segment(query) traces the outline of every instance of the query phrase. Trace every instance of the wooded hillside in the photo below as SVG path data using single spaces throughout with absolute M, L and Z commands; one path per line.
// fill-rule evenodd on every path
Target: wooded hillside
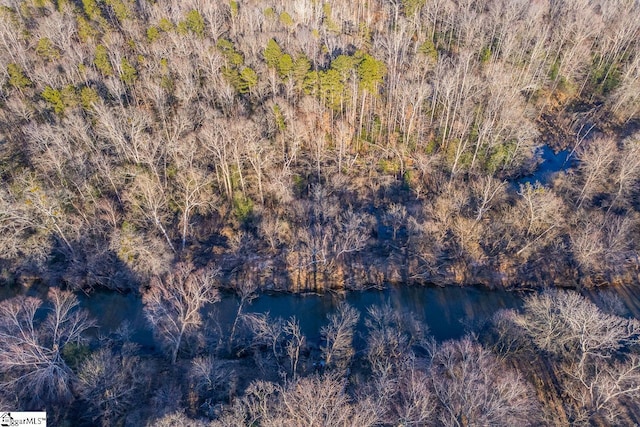
M 577 0 L 562 2 L 520 0 L 208 1 L 83 0 L 79 1 L 4 1 L 0 14 L 0 258 L 3 281 L 10 283 L 62 283 L 72 289 L 104 287 L 130 290 L 169 270 L 177 259 L 221 267 L 225 283 L 235 286 L 244 281 L 287 290 L 354 287 L 387 282 L 485 283 L 491 285 L 597 285 L 638 278 L 640 144 L 640 4 L 631 0 Z M 574 165 L 550 183 L 519 185 L 512 180 L 536 170 L 542 145 L 571 150 Z

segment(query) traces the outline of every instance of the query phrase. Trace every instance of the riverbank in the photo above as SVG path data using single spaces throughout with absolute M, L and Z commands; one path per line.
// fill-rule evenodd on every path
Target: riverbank
M 383 257 L 373 252 L 366 252 L 351 256 L 342 262 L 335 262 L 330 265 L 322 264 L 315 266 L 287 265 L 287 254 L 263 256 L 254 253 L 249 259 L 241 257 L 226 257 L 221 263 L 221 283 L 224 288 L 235 289 L 247 282 L 255 283 L 260 290 L 298 293 L 311 291 L 316 292 L 361 290 L 369 287 L 382 288 L 387 286 L 412 285 L 417 286 L 430 284 L 442 287 L 482 286 L 488 289 L 512 290 L 529 289 L 541 289 L 554 287 L 575 289 L 616 286 L 626 283 L 639 283 L 639 276 L 629 272 L 612 277 L 608 281 L 598 276 L 581 278 L 579 268 L 563 266 L 563 259 L 545 259 L 519 265 L 502 257 L 495 260 L 489 260 L 482 264 L 461 260 L 448 263 L 444 262 L 436 266 L 430 265 L 416 257 L 397 256 L 393 253 Z

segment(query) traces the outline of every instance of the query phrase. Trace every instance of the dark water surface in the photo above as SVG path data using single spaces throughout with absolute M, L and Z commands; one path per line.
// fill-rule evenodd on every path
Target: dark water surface
M 289 294 L 283 293 L 261 294 L 243 309 L 245 313 L 268 313 L 273 318 L 279 317 L 286 319 L 295 316 L 299 321 L 302 332 L 311 343 L 319 343 L 321 327 L 328 324 L 327 316 L 334 312 L 341 302 L 345 301 L 360 311 L 361 315 L 357 330 L 361 333 L 365 332 L 364 320 L 370 306 L 388 304 L 399 311 L 408 311 L 428 326 L 430 334 L 439 341 L 459 338 L 501 309 L 518 309 L 522 307 L 524 297 L 532 291 L 519 291 L 491 290 L 483 287 L 396 286 L 381 290 L 351 291 L 341 295 L 329 292 L 324 294 Z M 98 291 L 88 295 L 79 295 L 81 304 L 97 322 L 99 327 L 94 336 L 111 334 L 126 325 L 130 332 L 131 339 L 152 352 L 155 347 L 153 335 L 145 317 L 141 298 L 133 293 L 123 294 L 116 292 Z M 640 319 L 640 289 L 633 284 L 599 289 L 585 289 L 580 292 L 603 310 Z M 224 337 L 230 331 L 238 310 L 239 300 L 235 295 L 225 292 L 219 302 L 209 305 L 203 309 L 203 318 L 207 325 L 216 324 Z M 16 289 L 5 289 L 0 301 L 22 293 Z M 32 289 L 26 294 L 40 298 L 46 298 L 46 288 L 37 291 Z M 611 301 L 616 301 L 619 307 L 611 307 Z
M 399 311 L 408 311 L 427 324 L 431 335 L 439 341 L 458 338 L 466 333 L 469 326 L 487 319 L 498 310 L 506 308 L 519 308 L 522 304 L 523 293 L 491 290 L 473 287 L 400 286 L 381 290 L 353 291 L 343 295 L 329 294 L 262 294 L 245 307 L 244 312 L 257 313 L 268 313 L 272 318 L 279 317 L 286 319 L 294 315 L 299 321 L 302 332 L 312 341 L 318 341 L 320 334 L 320 328 L 328 323 L 327 315 L 335 311 L 338 304 L 344 300 L 361 312 L 361 319 L 357 329 L 364 333 L 364 318 L 369 307 L 388 303 Z M 88 297 L 82 297 L 82 304 L 97 320 L 103 334 L 115 332 L 125 320 L 133 332 L 132 339 L 144 346 L 153 347 L 153 338 L 143 313 L 143 306 L 140 298 L 132 294 L 125 295 L 113 292 L 97 292 Z M 206 316 L 211 316 L 218 322 L 223 333 L 229 331 L 236 315 L 239 301 L 234 295 L 226 295 L 218 302 L 204 309 Z
M 556 153 L 547 145 L 543 145 L 540 149 L 541 162 L 533 174 L 513 180 L 512 182 L 516 188 L 520 186 L 518 185 L 529 183 L 533 185 L 536 181 L 543 185 L 549 184 L 555 173 L 562 171 L 574 166 L 575 160 L 571 155 L 571 150 L 565 150 Z

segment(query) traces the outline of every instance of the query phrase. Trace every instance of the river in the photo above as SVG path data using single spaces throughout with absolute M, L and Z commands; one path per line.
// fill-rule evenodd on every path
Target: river
M 469 326 L 487 319 L 498 310 L 506 308 L 519 308 L 522 304 L 523 293 L 472 287 L 399 286 L 380 290 L 352 291 L 341 296 L 333 293 L 320 294 L 262 294 L 247 305 L 244 311 L 254 313 L 268 313 L 273 317 L 287 318 L 294 316 L 299 320 L 302 331 L 311 342 L 319 341 L 320 328 L 328 323 L 327 316 L 334 311 L 337 305 L 344 300 L 362 313 L 357 330 L 364 333 L 364 318 L 369 307 L 388 303 L 399 310 L 407 310 L 428 325 L 430 334 L 439 341 L 463 337 Z M 153 347 L 152 333 L 144 317 L 142 301 L 134 294 L 121 294 L 113 292 L 97 292 L 88 297 L 81 297 L 82 304 L 97 320 L 102 334 L 113 333 L 125 320 L 133 331 L 131 339 L 145 347 Z M 225 294 L 220 301 L 205 308 L 203 313 L 216 319 L 222 331 L 229 331 L 237 312 L 239 301 L 233 294 Z
M 318 294 L 261 294 L 245 307 L 244 313 L 269 313 L 271 317 L 280 317 L 284 319 L 294 316 L 299 320 L 302 332 L 310 342 L 318 343 L 320 338 L 320 328 L 328 323 L 327 316 L 333 312 L 341 301 L 345 301 L 360 311 L 361 315 L 356 332 L 364 333 L 364 318 L 369 307 L 388 303 L 399 311 L 405 310 L 412 313 L 429 327 L 429 333 L 438 341 L 460 338 L 476 325 L 490 318 L 493 314 L 502 309 L 517 309 L 522 306 L 524 297 L 531 291 L 516 291 L 492 290 L 481 287 L 395 286 L 380 290 L 353 291 L 340 295 L 332 293 Z M 82 304 L 98 322 L 101 335 L 115 332 L 125 320 L 131 328 L 133 341 L 150 350 L 155 347 L 151 330 L 144 316 L 142 300 L 134 294 L 122 294 L 115 292 L 100 291 L 81 298 Z M 583 290 L 582 294 L 606 310 L 612 296 L 617 296 L 624 314 L 640 318 L 640 300 L 634 287 L 619 286 L 614 288 Z M 213 317 L 223 332 L 228 333 L 237 313 L 239 301 L 233 294 L 225 293 L 219 302 L 210 305 L 203 310 L 204 317 Z

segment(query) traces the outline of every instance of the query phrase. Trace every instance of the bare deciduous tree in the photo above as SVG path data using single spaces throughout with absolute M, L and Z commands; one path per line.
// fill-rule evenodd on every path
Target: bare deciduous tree
M 81 399 L 89 406 L 84 415 L 94 423 L 98 423 L 103 426 L 113 425 L 137 403 L 141 393 L 148 387 L 151 376 L 145 364 L 139 357 L 134 355 L 137 349 L 129 344 L 124 344 L 130 348 L 123 348 L 116 352 L 108 348 L 102 348 L 90 356 L 79 369 L 77 390 Z
M 619 204 L 624 206 L 638 189 L 640 185 L 640 134 L 636 134 L 635 136 L 631 137 L 624 141 L 623 149 L 620 151 L 615 170 L 614 179 L 614 183 L 617 188 L 615 194 L 608 211 Z
M 564 203 L 554 192 L 537 182 L 533 185 L 528 183 L 521 185 L 518 193 L 521 197 L 517 206 L 518 212 L 526 218 L 526 229 L 524 233 L 525 238 L 524 245 L 517 251 L 517 255 L 526 254 L 529 249 L 536 246 L 542 246 L 551 241 L 557 236 L 565 222 L 563 214 Z
M 235 372 L 225 365 L 224 361 L 218 359 L 211 355 L 197 357 L 191 360 L 191 365 L 189 369 L 189 379 L 201 399 L 210 398 L 214 401 L 225 396 L 225 392 L 232 392 Z
M 474 342 L 469 337 L 461 340 L 446 342 L 439 347 L 432 356 L 430 376 L 432 390 L 437 402 L 437 415 L 439 423 L 445 426 L 486 425 L 538 425 L 539 421 L 535 412 L 535 398 L 530 387 L 517 373 L 498 362 L 496 358 L 479 344 Z
M 136 177 L 134 185 L 130 192 L 128 192 L 127 197 L 132 205 L 138 213 L 152 223 L 161 233 L 169 246 L 174 253 L 176 252 L 175 248 L 167 231 L 166 224 L 169 213 L 169 200 L 167 191 L 163 187 L 161 182 L 156 178 L 147 174 L 141 174 Z
M 421 364 L 419 360 L 413 357 L 408 357 L 398 373 L 388 376 L 396 381 L 388 381 L 389 384 L 380 384 L 385 388 L 390 389 L 392 396 L 386 404 L 388 408 L 388 414 L 387 421 L 393 423 L 399 422 L 401 425 L 412 426 L 428 425 L 433 423 L 436 406 L 436 401 L 430 386 L 430 379 L 425 369 L 418 366 Z
M 505 195 L 506 181 L 499 181 L 491 177 L 479 177 L 479 179 L 474 179 L 471 184 L 473 197 L 476 199 L 476 212 L 475 223 L 481 221 L 487 212 L 496 204 L 500 204 L 501 200 Z
M 278 317 L 274 319 L 269 316 L 269 313 L 248 313 L 242 315 L 241 320 L 251 332 L 251 345 L 256 351 L 260 351 L 262 348 L 266 347 L 270 349 L 275 360 L 278 366 L 280 366 L 279 361 L 281 354 L 281 339 L 284 332 L 284 324 L 282 318 Z
M 351 403 L 349 398 L 345 391 L 345 384 L 340 379 L 329 376 L 323 377 L 308 377 L 291 384 L 282 394 L 280 412 L 286 423 L 292 425 L 318 426 L 338 426 L 355 425 L 364 426 L 373 425 L 377 419 L 375 415 L 362 410 L 358 406 Z
M 604 416 L 611 422 L 615 422 L 619 415 L 618 406 L 622 398 L 637 398 L 640 394 L 640 359 L 636 350 L 640 337 L 640 321 L 605 313 L 584 297 L 574 292 L 549 291 L 545 293 L 530 296 L 525 301 L 523 313 L 514 319 L 517 325 L 524 330 L 537 347 L 555 356 L 563 392 L 570 398 L 564 402 L 574 422 L 585 422 L 598 415 Z
M 406 207 L 396 203 L 392 203 L 387 211 L 384 216 L 385 221 L 392 229 L 392 233 L 393 240 L 396 240 L 398 232 L 405 223 L 407 215 Z
M 360 314 L 357 310 L 343 301 L 337 308 L 336 313 L 328 314 L 329 325 L 321 327 L 321 334 L 325 342 L 321 348 L 324 361 L 328 366 L 334 366 L 340 369 L 345 369 L 349 364 L 354 353 L 353 344 L 354 329 L 359 319 Z
M 413 351 L 412 346 L 425 344 L 426 336 L 428 332 L 427 328 L 410 313 L 399 311 L 388 303 L 381 306 L 372 306 L 368 308 L 365 323 L 368 330 L 367 343 L 367 359 L 373 371 L 379 374 L 387 372 L 392 372 L 400 366 L 406 357 L 410 357 Z
M 580 150 L 578 157 L 580 161 L 580 167 L 582 182 L 582 186 L 576 202 L 579 207 L 594 194 L 601 190 L 611 172 L 611 168 L 615 160 L 615 156 L 617 152 L 616 143 L 612 138 L 599 138 L 591 141 L 584 149 Z
M 147 424 L 147 427 L 171 427 L 175 426 L 190 427 L 205 427 L 208 425 L 204 422 L 199 420 L 192 419 L 187 416 L 181 411 L 169 414 L 157 419 L 155 419 Z
M 563 359 L 587 358 L 591 355 L 607 356 L 613 354 L 625 345 L 638 338 L 640 334 L 640 324 L 635 320 L 627 319 L 600 311 L 595 305 L 576 292 L 549 291 L 543 294 L 530 296 L 525 300 L 524 313 L 518 320 L 518 324 L 528 333 L 539 348 Z
M 75 377 L 65 358 L 65 352 L 73 353 L 74 349 L 82 345 L 84 333 L 95 325 L 84 310 L 79 309 L 79 301 L 72 293 L 53 288 L 49 292 L 47 305 L 43 306 L 43 302 L 35 298 L 19 296 L 3 302 L 0 306 L 0 337 L 4 343 L 0 352 L 0 371 L 3 375 L 2 386 L 10 390 L 35 407 L 41 407 L 42 403 L 66 403 L 72 398 L 72 382 Z
M 258 284 L 248 281 L 242 281 L 237 285 L 235 290 L 240 300 L 234 321 L 229 335 L 228 346 L 228 350 L 230 351 L 234 340 L 238 323 L 241 319 L 243 310 L 246 304 L 248 304 L 257 297 Z
M 176 362 L 178 353 L 185 337 L 196 331 L 200 326 L 202 322 L 200 311 L 205 304 L 215 302 L 219 300 L 216 281 L 217 271 L 213 270 L 196 270 L 193 265 L 185 263 L 178 263 L 172 271 L 160 277 L 156 276 L 151 280 L 150 287 L 143 296 L 145 314 L 152 326 L 155 334 L 169 355 L 172 363 Z

